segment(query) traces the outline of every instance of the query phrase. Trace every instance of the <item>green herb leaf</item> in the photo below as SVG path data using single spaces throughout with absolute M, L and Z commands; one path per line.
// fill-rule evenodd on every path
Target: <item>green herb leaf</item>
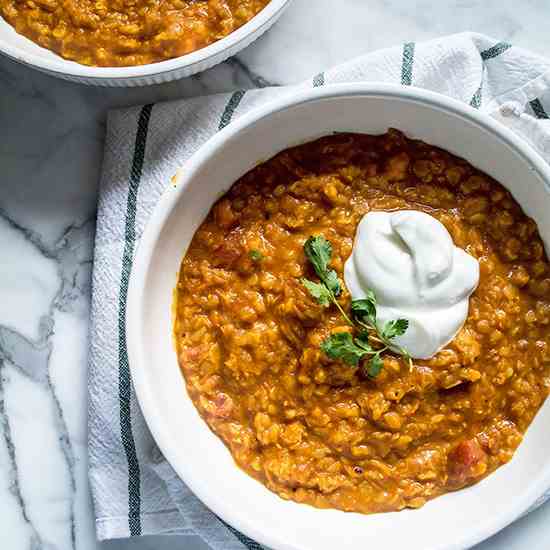
M 304 249 L 306 256 L 311 263 L 316 273 L 321 279 L 325 278 L 330 260 L 332 255 L 332 244 L 322 236 L 310 236 L 304 245 Z
M 396 337 L 404 334 L 407 330 L 410 322 L 406 319 L 399 319 L 395 320 L 389 321 L 385 323 L 381 333 L 382 338 L 386 340 L 390 340 Z
M 325 279 L 322 279 L 325 284 L 334 295 L 335 296 L 339 296 L 342 291 L 341 284 L 336 272 L 333 270 L 329 270 L 326 275 Z
M 344 332 L 333 334 L 321 342 L 321 348 L 326 355 L 332 359 L 339 359 L 352 366 L 357 367 L 361 359 L 367 352 L 363 349 L 355 344 L 350 333 Z
M 311 295 L 312 297 L 316 299 L 319 304 L 326 307 L 330 304 L 332 297 L 330 292 L 324 284 L 320 283 L 316 283 L 302 277 L 301 282 Z
M 341 284 L 336 272 L 328 267 L 332 256 L 332 244 L 322 236 L 311 236 L 304 245 L 304 249 L 306 256 L 311 263 L 317 275 L 335 297 L 339 296 L 342 291 Z
M 369 290 L 366 298 L 363 299 L 353 300 L 351 306 L 352 314 L 355 319 L 365 322 L 374 327 L 376 324 L 376 300 L 373 292 Z
M 366 292 L 366 297 L 365 299 L 372 303 L 374 306 L 375 308 L 377 303 L 377 302 L 375 294 L 371 289 L 368 289 Z
M 369 335 L 367 331 L 363 331 L 355 338 L 355 342 L 357 346 L 358 346 L 368 353 L 375 353 L 375 351 L 370 344 L 369 339 Z
M 262 253 L 259 250 L 253 249 L 251 251 L 250 249 L 249 255 L 252 261 L 257 262 L 261 261 L 264 257 Z
M 332 255 L 332 248 L 331 243 L 322 236 L 310 236 L 304 245 L 304 251 L 307 257 L 321 281 L 331 295 L 331 300 L 335 302 L 335 298 L 341 294 L 342 290 L 342 286 L 337 274 L 334 270 L 328 268 Z M 319 296 L 323 295 L 321 304 L 325 305 L 325 299 L 324 294 L 316 287 L 308 287 L 308 289 L 315 298 L 319 300 Z
M 378 353 L 372 357 L 366 366 L 366 370 L 369 377 L 373 378 L 377 377 L 380 373 L 383 367 L 383 360 Z

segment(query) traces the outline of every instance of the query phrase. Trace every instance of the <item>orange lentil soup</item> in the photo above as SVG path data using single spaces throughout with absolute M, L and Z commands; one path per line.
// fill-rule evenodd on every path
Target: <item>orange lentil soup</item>
M 0 0 L 0 13 L 18 32 L 40 45 L 57 53 L 63 57 L 85 65 L 100 66 L 132 66 L 152 63 L 180 56 L 202 48 L 226 36 L 249 21 L 268 4 L 270 0 Z
M 550 385 L 550 267 L 535 224 L 502 186 L 463 160 L 392 129 L 381 136 L 339 134 L 285 151 L 244 175 L 214 207 L 196 233 L 181 267 L 176 293 L 175 337 L 179 360 L 191 399 L 212 431 L 224 442 L 240 467 L 283 498 L 320 507 L 367 513 L 419 507 L 432 498 L 477 482 L 511 459 L 530 423 L 547 396 Z M 402 356 L 385 355 L 382 372 L 371 380 L 358 369 L 326 356 L 319 347 L 322 340 L 342 327 L 342 317 L 335 307 L 321 307 L 300 283 L 300 276 L 316 279 L 302 247 L 310 235 L 323 235 L 333 244 L 332 266 L 343 279 L 343 264 L 350 254 L 359 219 L 371 210 L 413 209 L 431 214 L 445 225 L 456 244 L 480 261 L 480 284 L 471 299 L 467 322 L 452 342 L 430 360 L 415 360 L 412 370 Z M 350 297 L 345 288 L 339 302 L 349 311 Z

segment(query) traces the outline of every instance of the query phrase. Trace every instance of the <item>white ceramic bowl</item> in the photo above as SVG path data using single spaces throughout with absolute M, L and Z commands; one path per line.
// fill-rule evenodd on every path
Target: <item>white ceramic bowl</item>
M 186 55 L 157 63 L 130 67 L 91 67 L 64 59 L 53 52 L 41 47 L 18 33 L 0 16 L 0 52 L 15 60 L 57 77 L 85 84 L 112 87 L 130 87 L 162 83 L 186 77 L 210 68 L 234 55 L 249 45 L 271 27 L 280 16 L 291 0 L 273 0 L 249 22 L 226 37 L 206 47 Z
M 540 410 L 512 461 L 473 487 L 431 500 L 422 509 L 367 516 L 333 510 L 320 510 L 281 499 L 236 467 L 228 450 L 201 419 L 187 395 L 173 347 L 171 310 L 172 298 L 180 262 L 193 235 L 215 200 L 248 170 L 282 150 L 336 131 L 383 133 L 391 126 L 459 155 L 504 184 L 538 225 L 545 242 L 550 242 L 550 170 L 544 161 L 529 147 L 505 127 L 462 104 L 435 93 L 387 85 L 354 84 L 299 91 L 240 118 L 214 137 L 185 165 L 175 187 L 168 186 L 141 239 L 131 276 L 127 317 L 127 339 L 131 371 L 139 402 L 156 442 L 177 473 L 206 505 L 231 525 L 269 547 L 279 550 L 354 550 L 361 548 L 383 548 L 387 550 L 446 550 L 467 548 L 496 532 L 528 509 L 550 485 L 550 401 Z

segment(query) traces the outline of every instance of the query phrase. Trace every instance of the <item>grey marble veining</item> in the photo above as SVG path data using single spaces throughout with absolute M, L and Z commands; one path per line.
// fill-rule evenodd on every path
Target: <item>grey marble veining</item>
M 450 2 L 391 0 L 297 0 L 271 32 L 236 57 L 201 75 L 165 85 L 134 89 L 104 89 L 84 87 L 58 80 L 1 58 L 0 66 L 0 548 L 8 550 L 92 550 L 169 549 L 206 550 L 199 540 L 179 538 L 145 538 L 140 541 L 111 541 L 100 545 L 96 542 L 87 479 L 86 428 L 86 378 L 90 289 L 96 198 L 101 162 L 106 113 L 109 108 L 232 90 L 293 83 L 358 54 L 410 40 L 420 41 L 439 35 L 468 30 L 479 31 L 550 56 L 550 8 L 546 0 L 515 1 L 507 0 L 458 0 Z M 479 546 L 477 550 L 541 550 L 550 547 L 550 505 L 546 505 Z

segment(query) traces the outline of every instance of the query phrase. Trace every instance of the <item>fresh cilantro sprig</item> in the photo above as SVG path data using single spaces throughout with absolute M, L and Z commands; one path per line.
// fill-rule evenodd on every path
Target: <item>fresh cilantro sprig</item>
M 377 377 L 383 366 L 382 354 L 388 350 L 396 352 L 403 356 L 412 368 L 412 359 L 405 349 L 395 344 L 392 340 L 404 334 L 408 328 L 408 320 L 404 319 L 391 320 L 380 326 L 377 320 L 376 303 L 376 296 L 371 290 L 367 291 L 365 298 L 351 301 L 351 318 L 346 313 L 336 298 L 342 294 L 342 285 L 336 273 L 330 266 L 332 255 L 332 247 L 330 242 L 322 236 L 311 236 L 304 245 L 304 252 L 321 282 L 315 282 L 302 277 L 301 282 L 311 295 L 322 307 L 329 307 L 332 303 L 337 307 L 347 323 L 360 332 L 355 337 L 349 332 L 337 332 L 326 338 L 321 344 L 322 351 L 331 359 L 339 359 L 354 367 L 358 367 L 363 359 L 369 358 L 363 365 L 368 377 Z
M 342 292 L 342 285 L 335 270 L 330 269 L 329 265 L 332 257 L 332 246 L 330 242 L 322 236 L 310 236 L 304 245 L 304 251 L 306 256 L 312 265 L 314 270 L 321 282 L 317 283 L 304 278 L 300 279 L 302 283 L 313 297 L 323 306 L 327 307 L 332 303 L 337 307 L 348 324 L 353 327 L 353 323 L 336 299 Z

